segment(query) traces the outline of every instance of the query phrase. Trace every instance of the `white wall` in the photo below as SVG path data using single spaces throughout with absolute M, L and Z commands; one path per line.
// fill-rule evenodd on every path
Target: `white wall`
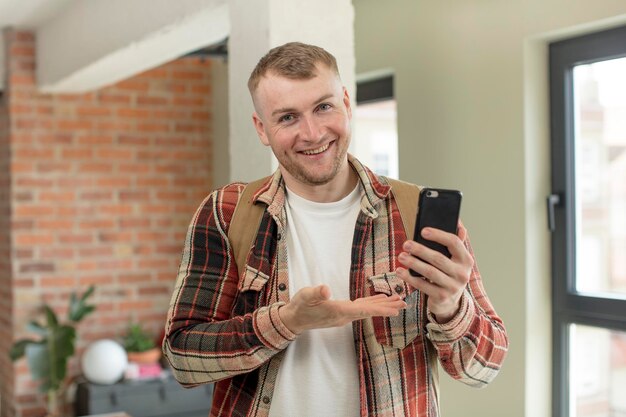
M 508 329 L 511 346 L 504 368 L 494 383 L 482 390 L 470 389 L 442 375 L 442 415 L 446 417 L 476 416 L 491 417 L 511 416 L 540 417 L 550 415 L 551 374 L 550 329 L 550 237 L 546 227 L 545 198 L 549 191 L 549 134 L 546 45 L 549 41 L 626 22 L 626 3 L 622 0 L 521 0 L 500 1 L 470 0 L 444 1 L 398 0 L 383 2 L 372 0 L 354 0 L 357 74 L 391 67 L 395 71 L 401 179 L 423 184 L 460 188 L 465 193 L 462 216 L 469 230 L 488 294 Z

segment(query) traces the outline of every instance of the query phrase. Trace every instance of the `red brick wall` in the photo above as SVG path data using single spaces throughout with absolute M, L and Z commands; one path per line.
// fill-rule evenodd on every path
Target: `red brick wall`
M 12 315 L 11 292 L 11 279 L 10 234 L 10 197 L 9 156 L 9 128 L 7 92 L 0 92 L 0 415 L 4 416 L 7 402 L 6 398 L 10 398 L 12 390 L 13 368 L 8 357 L 8 352 L 13 335 L 11 319 Z M 2 41 L 2 31 L 0 31 L 0 41 Z
M 6 36 L 9 68 L 8 91 L 8 110 L 10 122 L 10 198 L 12 214 L 10 233 L 13 275 L 11 281 L 13 299 L 18 308 L 13 307 L 11 329 L 2 321 L 2 335 L 14 332 L 16 338 L 24 335 L 24 327 L 45 301 L 58 311 L 65 311 L 69 293 L 76 289 L 82 291 L 92 284 L 96 285 L 95 298 L 98 310 L 79 326 L 79 349 L 95 339 L 120 337 L 132 320 L 140 322 L 155 335 L 160 334 L 173 287 L 187 225 L 199 203 L 212 187 L 211 148 L 211 63 L 197 58 L 183 58 L 98 91 L 77 95 L 39 94 L 35 84 L 35 38 L 30 32 L 11 32 Z M 24 361 L 16 367 L 14 416 L 35 416 L 44 415 Z M 74 359 L 71 370 L 76 374 L 78 366 Z

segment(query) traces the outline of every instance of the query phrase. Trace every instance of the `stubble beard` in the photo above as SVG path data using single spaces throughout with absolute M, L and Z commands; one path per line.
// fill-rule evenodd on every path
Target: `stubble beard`
M 308 172 L 306 168 L 291 159 L 285 152 L 281 158 L 277 158 L 286 171 L 295 179 L 303 184 L 312 185 L 323 185 L 328 183 L 336 177 L 342 166 L 342 164 L 346 157 L 348 147 L 346 138 L 336 140 L 335 146 L 342 146 L 342 147 L 334 158 L 330 172 L 324 175 L 315 175 L 315 172 Z M 339 145 L 340 141 L 344 142 L 340 145 Z

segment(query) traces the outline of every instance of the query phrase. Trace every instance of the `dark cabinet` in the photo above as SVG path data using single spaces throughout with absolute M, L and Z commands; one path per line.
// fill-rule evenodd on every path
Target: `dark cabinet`
M 76 416 L 83 416 L 91 414 L 99 414 L 123 411 L 134 417 L 208 417 L 213 391 L 213 385 L 209 384 L 192 388 L 183 388 L 173 377 L 169 376 L 165 378 L 141 381 L 125 381 L 110 385 L 93 384 L 85 381 L 79 383 L 77 387 L 76 406 Z

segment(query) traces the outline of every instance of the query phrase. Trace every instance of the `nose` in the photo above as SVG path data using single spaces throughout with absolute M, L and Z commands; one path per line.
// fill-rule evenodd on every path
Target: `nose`
M 300 127 L 300 134 L 303 139 L 310 141 L 316 141 L 322 137 L 323 133 L 323 128 L 320 121 L 313 116 L 307 116 L 302 117 Z

